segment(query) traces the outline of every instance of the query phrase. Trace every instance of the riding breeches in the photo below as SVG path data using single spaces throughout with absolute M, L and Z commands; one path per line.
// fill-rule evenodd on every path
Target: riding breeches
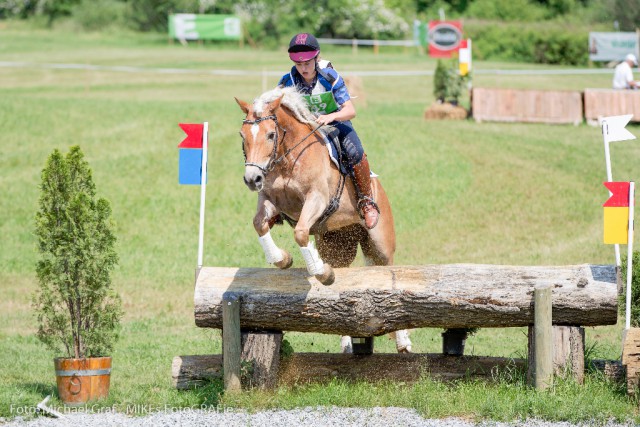
M 340 142 L 343 153 L 347 159 L 350 167 L 352 167 L 357 164 L 362 160 L 364 154 L 364 150 L 361 142 L 350 120 L 341 122 L 332 122 L 331 126 L 335 127 L 338 131 L 338 138 Z

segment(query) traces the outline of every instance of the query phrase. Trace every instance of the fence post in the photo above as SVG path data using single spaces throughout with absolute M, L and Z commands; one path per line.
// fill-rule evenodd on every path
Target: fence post
M 223 298 L 222 303 L 223 327 L 223 370 L 224 386 L 225 392 L 241 392 L 240 371 L 241 343 L 240 316 L 240 302 L 237 296 L 231 295 Z
M 552 317 L 552 294 L 550 285 L 542 287 L 537 287 L 534 291 L 534 314 L 535 346 L 535 386 L 537 390 L 544 390 L 551 386 L 553 382 L 553 340 Z

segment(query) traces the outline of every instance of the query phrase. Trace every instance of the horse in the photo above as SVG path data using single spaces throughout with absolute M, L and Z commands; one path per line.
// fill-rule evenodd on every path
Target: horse
M 394 223 L 390 203 L 379 179 L 375 176 L 371 178 L 372 193 L 380 211 L 379 221 L 374 228 L 367 230 L 358 210 L 358 197 L 352 180 L 347 178 L 330 159 L 326 136 L 331 127 L 318 125 L 305 100 L 294 88 L 278 88 L 261 94 L 252 104 L 234 98 L 245 115 L 240 132 L 245 160 L 244 182 L 250 190 L 258 193 L 257 210 L 252 221 L 267 262 L 281 269 L 289 268 L 293 262 L 291 254 L 276 245 L 269 232 L 273 226 L 286 220 L 294 227 L 294 238 L 300 249 L 308 272 L 324 285 L 331 285 L 335 279 L 333 268 L 348 267 L 355 259 L 359 244 L 367 265 L 392 265 L 396 247 Z M 398 352 L 410 352 L 411 346 L 407 331 L 394 332 Z M 342 352 L 351 352 L 351 337 L 342 337 Z M 314 236 L 317 249 L 310 240 L 310 235 Z

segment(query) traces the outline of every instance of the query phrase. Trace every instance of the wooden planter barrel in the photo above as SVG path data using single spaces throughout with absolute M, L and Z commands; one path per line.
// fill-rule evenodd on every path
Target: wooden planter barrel
M 82 405 L 91 400 L 95 400 L 108 397 L 110 383 L 111 361 L 111 357 L 96 357 L 94 358 L 75 359 L 71 358 L 58 358 L 54 359 L 58 392 L 60 398 L 65 405 Z

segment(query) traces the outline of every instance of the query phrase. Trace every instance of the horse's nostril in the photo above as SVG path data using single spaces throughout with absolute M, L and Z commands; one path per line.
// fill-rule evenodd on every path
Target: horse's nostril
M 255 178 L 255 184 L 260 184 L 262 181 L 262 177 L 263 176 L 259 175 Z

